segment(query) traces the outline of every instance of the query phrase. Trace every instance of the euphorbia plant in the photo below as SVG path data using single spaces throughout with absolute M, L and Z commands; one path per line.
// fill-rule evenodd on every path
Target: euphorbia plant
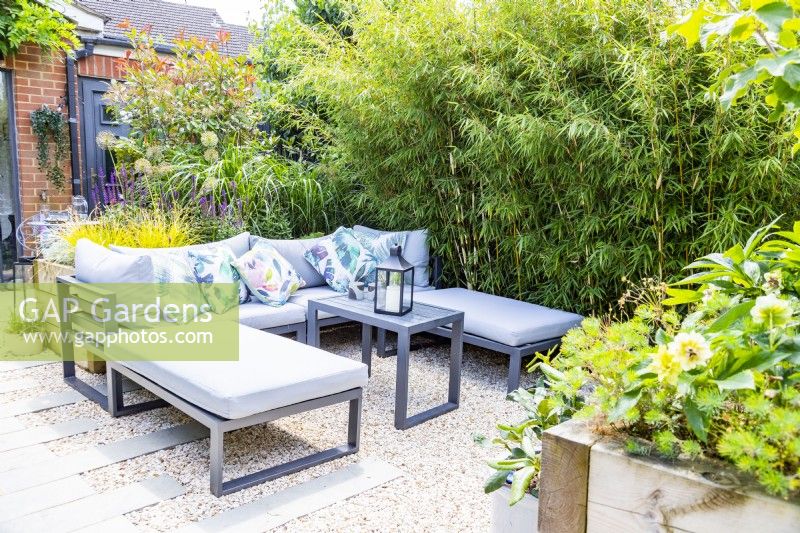
M 742 471 L 755 477 L 769 493 L 792 498 L 800 493 L 800 261 L 800 221 L 789 231 L 775 231 L 775 223 L 757 230 L 744 245 L 738 244 L 724 252 L 707 255 L 686 268 L 695 272 L 667 289 L 668 298 L 655 298 L 637 307 L 632 318 L 625 320 L 591 318 L 565 336 L 559 357 L 537 363 L 548 386 L 546 399 L 554 409 L 570 404 L 576 417 L 593 419 L 594 423 L 630 437 L 629 450 L 634 453 L 655 453 L 669 457 L 711 457 L 729 461 Z M 547 428 L 545 424 L 532 417 L 527 427 Z M 670 306 L 680 306 L 681 314 Z

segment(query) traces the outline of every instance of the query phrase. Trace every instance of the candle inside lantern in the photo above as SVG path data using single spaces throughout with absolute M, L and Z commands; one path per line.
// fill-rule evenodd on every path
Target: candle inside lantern
M 385 309 L 390 312 L 399 313 L 401 309 L 402 297 L 400 285 L 389 285 L 386 287 L 385 302 Z

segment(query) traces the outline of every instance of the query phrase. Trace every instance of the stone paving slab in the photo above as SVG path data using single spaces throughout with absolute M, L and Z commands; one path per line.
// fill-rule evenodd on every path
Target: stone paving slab
M 58 457 L 44 445 L 36 445 L 4 452 L 0 452 L 0 473 L 45 461 L 49 461 Z
M 26 429 L 26 426 L 19 420 L 15 418 L 5 418 L 0 420 L 0 435 L 7 433 L 18 431 Z
M 64 479 L 30 488 L 25 490 L 6 495 L 0 497 L 0 519 L 6 521 L 37 512 L 85 497 L 95 493 L 91 486 L 78 476 L 73 476 Z
M 29 378 L 22 378 L 8 381 L 0 384 L 0 394 L 18 391 L 36 387 L 36 381 Z
M 169 428 L 144 435 L 93 447 L 83 451 L 71 453 L 24 467 L 16 468 L 0 474 L 0 491 L 11 493 L 106 466 L 136 457 L 207 437 L 209 430 L 196 422 L 183 425 Z
M 0 404 L 0 419 L 44 410 L 65 405 L 73 404 L 86 399 L 85 397 L 75 390 L 70 389 L 63 391 L 43 395 L 33 398 L 13 401 L 4 404 Z M 1 425 L 3 420 L 0 420 Z
M 101 423 L 95 420 L 86 418 L 72 420 L 48 425 L 40 426 L 0 435 L 0 452 L 43 443 L 91 431 L 99 427 Z
M 95 525 L 125 514 L 175 497 L 185 493 L 185 488 L 171 476 L 163 476 L 127 485 L 117 489 L 89 496 L 42 511 L 7 521 L 0 522 L 0 531 L 11 533 L 39 532 L 64 533 Z
M 56 362 L 51 360 L 49 361 L 0 361 L 0 372 L 12 371 L 30 368 L 47 364 L 52 364 Z
M 221 513 L 199 522 L 186 525 L 178 530 L 181 533 L 215 532 L 219 531 L 248 533 L 256 531 L 265 531 L 282 525 L 293 519 L 309 514 L 370 489 L 384 484 L 403 475 L 402 471 L 388 463 L 376 459 L 366 458 L 334 472 L 291 487 L 236 508 Z
M 83 528 L 76 530 L 76 532 L 85 533 L 137 533 L 139 530 L 134 526 L 132 522 L 123 516 L 118 516 L 111 519 Z

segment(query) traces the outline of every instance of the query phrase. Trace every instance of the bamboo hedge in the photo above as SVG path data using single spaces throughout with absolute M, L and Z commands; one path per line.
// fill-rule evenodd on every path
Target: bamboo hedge
M 280 81 L 267 83 L 269 112 L 297 124 L 302 133 L 295 141 L 317 154 L 317 171 L 331 181 L 346 182 L 347 219 L 390 229 L 429 227 L 435 252 L 445 259 L 448 281 L 481 290 L 586 313 L 606 310 L 624 290 L 624 278 L 671 278 L 692 258 L 746 239 L 752 230 L 781 214 L 796 219 L 800 168 L 790 155 L 791 141 L 777 124 L 767 122 L 768 111 L 755 95 L 727 114 L 703 90 L 734 57 L 687 50 L 685 43 L 662 36 L 663 28 L 676 18 L 672 2 L 629 0 L 479 0 L 469 3 L 452 0 L 395 0 L 391 2 L 365 1 L 350 6 L 347 33 L 325 24 L 309 24 L 290 14 L 271 24 L 260 63 L 281 72 Z

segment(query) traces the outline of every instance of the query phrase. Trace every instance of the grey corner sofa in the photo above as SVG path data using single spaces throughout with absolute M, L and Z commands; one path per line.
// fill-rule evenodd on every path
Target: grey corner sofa
M 415 268 L 415 301 L 465 312 L 464 339 L 466 343 L 492 350 L 509 356 L 507 391 L 518 388 L 521 376 L 522 358 L 557 346 L 562 336 L 570 329 L 580 324 L 582 317 L 576 314 L 466 289 L 441 287 L 442 262 L 430 254 L 427 230 L 407 231 L 403 254 Z M 305 287 L 299 290 L 282 307 L 272 307 L 255 302 L 239 305 L 239 322 L 246 326 L 276 334 L 294 334 L 299 342 L 306 342 L 306 332 L 308 301 L 315 299 L 322 299 L 340 295 L 325 283 L 324 279 L 304 257 L 305 252 L 325 237 L 302 239 L 266 239 L 295 269 L 306 282 Z M 260 237 L 245 232 L 214 244 L 228 245 L 237 257 L 245 254 Z M 348 320 L 322 312 L 317 323 L 322 327 L 344 323 Z M 146 256 L 155 250 L 126 248 L 111 245 L 111 250 L 126 255 Z M 377 330 L 377 351 L 379 356 L 389 355 L 390 351 L 386 349 L 386 331 Z M 385 232 L 356 224 L 355 230 L 376 236 Z M 430 333 L 445 337 L 451 335 L 448 328 L 440 328 Z

